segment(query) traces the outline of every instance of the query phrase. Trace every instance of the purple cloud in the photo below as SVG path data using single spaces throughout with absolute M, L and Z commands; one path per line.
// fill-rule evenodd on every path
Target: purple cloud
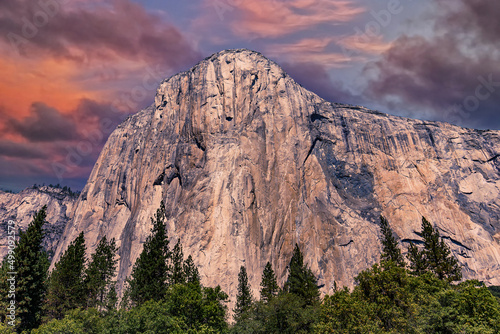
M 500 71 L 498 67 L 500 56 L 498 49 L 500 42 L 499 28 L 500 3 L 483 0 L 462 1 L 453 3 L 438 0 L 439 15 L 435 19 L 435 35 L 431 37 L 413 36 L 403 36 L 397 39 L 380 60 L 366 66 L 365 73 L 370 77 L 365 94 L 374 100 L 385 104 L 396 113 L 402 113 L 408 116 L 444 121 L 470 127 L 487 128 L 500 128 L 500 114 L 497 109 L 500 104 Z
M 95 3 L 90 6 L 80 6 L 59 0 L 32 1 L 28 0 L 5 0 L 0 5 L 0 35 L 5 45 L 11 45 L 27 57 L 45 55 L 58 58 L 62 57 L 85 63 L 94 60 L 130 59 L 136 62 L 141 61 L 157 64 L 175 69 L 192 63 L 201 58 L 200 54 L 194 50 L 179 30 L 159 17 L 148 12 L 140 5 L 127 0 L 114 0 L 109 2 Z

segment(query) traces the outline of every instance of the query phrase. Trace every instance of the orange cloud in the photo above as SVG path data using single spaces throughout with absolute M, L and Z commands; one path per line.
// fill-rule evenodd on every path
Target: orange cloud
M 391 47 L 391 43 L 383 41 L 383 39 L 381 35 L 372 36 L 357 34 L 342 38 L 337 41 L 337 44 L 344 48 L 347 51 L 346 54 L 350 54 L 352 56 L 360 53 L 365 54 L 378 55 L 386 51 Z
M 26 116 L 32 103 L 36 101 L 42 101 L 61 110 L 70 110 L 75 108 L 81 98 L 85 97 L 99 99 L 99 94 L 95 92 L 87 91 L 78 84 L 71 80 L 77 74 L 79 70 L 75 64 L 67 61 L 56 61 L 50 58 L 38 60 L 17 60 L 6 58 L 0 58 L 0 71 L 2 75 L 0 78 L 0 104 L 7 110 L 15 114 L 16 118 Z
M 336 24 L 349 22 L 361 13 L 365 12 L 365 8 L 355 5 L 353 1 L 345 0 L 273 0 L 235 1 L 213 0 L 206 0 L 217 12 L 221 20 L 231 19 L 232 32 L 242 37 L 249 38 L 263 37 L 261 38 L 275 38 L 311 28 L 321 24 Z

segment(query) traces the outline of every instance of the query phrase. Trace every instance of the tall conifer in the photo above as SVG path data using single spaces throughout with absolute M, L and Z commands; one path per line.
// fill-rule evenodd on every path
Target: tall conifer
M 391 261 L 395 264 L 400 267 L 405 267 L 405 263 L 401 251 L 399 247 L 396 239 L 393 234 L 393 232 L 389 225 L 388 221 L 382 216 L 380 216 L 380 227 L 382 235 L 382 242 L 383 248 L 381 256 L 381 260 L 386 261 Z
M 183 254 L 182 245 L 179 239 L 173 249 L 171 258 L 172 262 L 172 272 L 170 280 L 171 284 L 182 284 L 186 282 L 185 274 L 183 266 L 184 259 L 183 258 Z
M 87 292 L 87 307 L 103 308 L 107 303 L 106 300 L 111 287 L 113 284 L 112 279 L 116 270 L 117 259 L 115 257 L 117 249 L 114 237 L 108 242 L 107 237 L 105 235 L 99 242 L 94 253 L 92 254 L 90 263 L 85 271 L 85 285 Z
M 234 316 L 237 321 L 242 315 L 250 309 L 252 305 L 253 299 L 248 280 L 246 269 L 244 266 L 240 266 L 240 271 L 238 275 L 238 289 L 236 299 L 236 306 L 234 310 L 235 315 Z
M 424 240 L 424 247 L 423 254 L 430 270 L 437 275 L 439 279 L 444 279 L 450 281 L 460 280 L 462 276 L 460 268 L 456 259 L 451 253 L 449 248 L 439 235 L 439 231 L 432 226 L 423 216 L 422 218 L 422 236 Z
M 440 279 L 450 281 L 456 281 L 462 278 L 461 270 L 457 260 L 451 253 L 449 248 L 439 235 L 439 231 L 432 226 L 426 219 L 425 217 L 422 217 L 422 236 L 424 244 L 423 250 L 419 251 L 413 243 L 410 243 L 407 256 L 410 261 L 410 267 L 413 273 L 418 275 L 426 271 L 431 271 Z
M 185 260 L 183 265 L 184 271 L 184 275 L 187 283 L 201 284 L 200 283 L 200 278 L 198 269 L 195 265 L 191 255 L 190 254 L 186 260 Z
M 423 252 L 421 252 L 413 242 L 410 242 L 408 249 L 407 257 L 410 262 L 410 269 L 412 274 L 415 275 L 421 275 L 426 272 L 428 268 L 428 264 L 426 262 L 424 257 Z
M 312 305 L 319 302 L 319 291 L 316 278 L 310 269 L 303 263 L 303 256 L 298 245 L 296 243 L 289 266 L 289 275 L 284 287 L 285 292 L 292 293 L 302 298 L 306 305 Z
M 44 307 L 49 318 L 62 319 L 66 312 L 73 309 L 85 306 L 86 293 L 84 282 L 84 274 L 86 258 L 85 255 L 86 250 L 85 243 L 84 234 L 82 231 L 77 238 L 72 242 L 56 264 L 54 269 L 50 275 L 46 301 Z
M 6 311 L 3 306 L 10 305 L 12 301 L 15 301 L 15 322 L 18 332 L 26 331 L 38 327 L 41 321 L 41 310 L 46 291 L 46 280 L 49 263 L 47 254 L 42 247 L 42 243 L 44 236 L 43 226 L 46 224 L 46 211 L 47 207 L 43 206 L 33 217 L 32 221 L 29 225 L 25 232 L 19 231 L 19 235 L 16 240 L 14 249 L 5 257 L 2 264 L 0 282 L 2 293 L 0 297 L 2 308 L 2 313 Z M 8 235 L 15 236 L 16 232 L 13 226 L 8 228 Z M 15 289 L 14 296 L 9 297 L 11 282 Z M 10 315 L 4 313 L 3 316 Z M 7 321 L 12 320 L 7 317 Z
M 273 270 L 270 262 L 267 262 L 262 275 L 260 295 L 262 297 L 259 299 L 265 303 L 267 303 L 278 294 L 279 288 L 277 283 L 275 274 Z
M 165 208 L 163 200 L 155 215 L 151 220 L 153 226 L 151 231 L 151 235 L 147 238 L 142 251 L 133 268 L 131 277 L 128 281 L 129 289 L 128 295 L 131 302 L 135 305 L 139 305 L 149 300 L 154 300 L 159 301 L 164 297 L 167 290 L 168 279 L 170 274 L 169 259 L 171 254 L 168 246 L 169 242 L 166 232 L 165 221 Z

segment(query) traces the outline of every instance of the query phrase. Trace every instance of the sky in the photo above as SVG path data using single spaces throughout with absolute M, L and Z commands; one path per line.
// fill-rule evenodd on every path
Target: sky
M 77 190 L 82 189 L 107 138 L 114 128 L 129 115 L 153 103 L 156 86 L 165 78 L 191 67 L 204 58 L 225 49 L 244 48 L 258 51 L 279 64 L 298 82 L 329 101 L 361 105 L 391 114 L 419 119 L 441 121 L 476 129 L 500 129 L 500 2 L 488 0 L 200 0 L 181 1 L 159 0 L 1 0 L 0 5 L 0 189 L 17 191 L 34 184 L 62 184 Z

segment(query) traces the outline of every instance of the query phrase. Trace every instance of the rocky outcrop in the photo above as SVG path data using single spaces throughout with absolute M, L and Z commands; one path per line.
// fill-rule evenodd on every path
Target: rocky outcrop
M 245 265 L 256 297 L 264 265 L 270 260 L 282 284 L 287 274 L 287 266 L 294 244 L 299 243 L 309 265 L 318 278 L 324 293 L 332 290 L 335 281 L 340 285 L 353 285 L 353 277 L 379 259 L 380 249 L 379 214 L 386 216 L 404 248 L 410 240 L 418 240 L 422 216 L 435 223 L 462 265 L 465 278 L 476 278 L 491 284 L 500 284 L 500 205 L 500 132 L 470 130 L 444 123 L 428 122 L 391 116 L 359 107 L 327 102 L 300 86 L 276 64 L 257 53 L 246 50 L 230 50 L 213 55 L 186 72 L 176 75 L 161 83 L 153 105 L 128 118 L 110 136 L 76 205 L 74 218 L 67 226 L 56 258 L 81 231 L 85 231 L 89 252 L 103 235 L 116 238 L 120 247 L 118 280 L 121 285 L 132 267 L 151 228 L 150 218 L 163 199 L 166 203 L 169 235 L 173 240 L 180 238 L 186 254 L 191 254 L 199 267 L 203 283 L 209 285 L 220 284 L 234 299 L 239 267 Z
M 19 193 L 12 193 L 0 191 L 0 258 L 4 257 L 8 250 L 7 245 L 8 222 L 11 220 L 15 222 L 16 229 L 26 230 L 34 215 L 45 205 L 47 205 L 47 223 L 44 228 L 45 232 L 45 237 L 43 242 L 43 246 L 49 253 L 49 257 L 54 254 L 61 237 L 73 211 L 73 207 L 77 200 L 78 194 L 74 193 L 69 190 L 65 189 L 47 186 L 35 187 L 28 188 Z

